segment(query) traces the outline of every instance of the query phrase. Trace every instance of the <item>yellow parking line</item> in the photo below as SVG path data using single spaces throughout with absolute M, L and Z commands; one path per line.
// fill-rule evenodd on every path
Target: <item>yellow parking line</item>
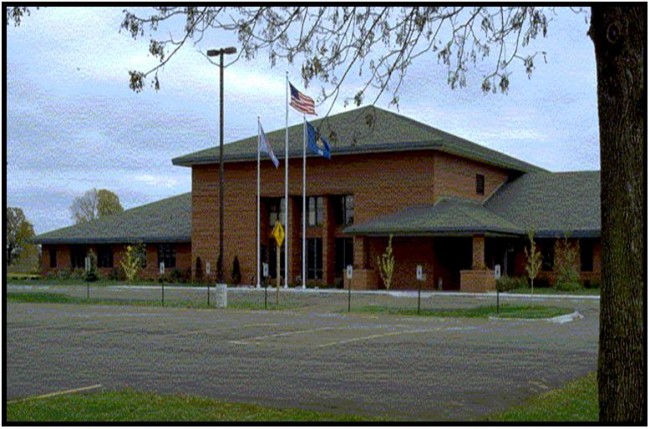
M 15 403 L 30 400 L 35 400 L 60 395 L 72 393 L 94 389 L 96 389 L 102 386 L 100 383 L 95 385 L 67 390 L 54 392 L 37 396 L 25 398 L 9 401 L 7 401 L 7 404 Z

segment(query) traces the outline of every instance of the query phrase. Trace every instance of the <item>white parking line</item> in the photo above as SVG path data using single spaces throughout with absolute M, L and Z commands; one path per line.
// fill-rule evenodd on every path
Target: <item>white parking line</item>
M 475 327 L 455 327 L 445 328 L 441 327 L 436 329 L 419 330 L 401 331 L 370 335 L 369 336 L 359 337 L 343 340 L 322 344 L 315 347 L 316 348 L 321 348 L 361 341 L 398 335 L 415 334 L 435 332 L 446 330 L 454 331 L 475 329 Z
M 99 388 L 103 385 L 99 384 L 95 385 L 67 390 L 54 392 L 42 395 L 30 397 L 9 401 L 7 401 L 7 404 L 15 403 L 24 401 L 40 399 L 66 394 L 79 392 Z
M 321 328 L 308 330 L 293 331 L 276 334 L 254 337 L 242 340 L 232 340 L 228 342 L 234 344 L 245 345 L 250 344 L 266 339 L 270 338 L 281 337 L 299 334 L 303 333 L 307 333 L 339 329 L 335 327 L 329 327 L 325 328 Z

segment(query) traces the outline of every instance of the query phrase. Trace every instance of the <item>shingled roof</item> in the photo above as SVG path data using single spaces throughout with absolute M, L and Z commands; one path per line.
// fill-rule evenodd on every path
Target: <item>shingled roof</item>
M 130 209 L 120 213 L 38 235 L 31 240 L 36 243 L 49 244 L 128 243 L 139 242 L 157 243 L 191 242 L 191 192 L 180 195 Z
M 452 234 L 456 236 L 478 233 L 490 235 L 495 234 L 523 234 L 524 230 L 482 206 L 481 202 L 454 198 L 441 198 L 433 205 L 410 207 L 392 214 L 381 216 L 361 225 L 356 225 L 346 228 L 345 232 L 351 234 L 376 235 L 386 235 L 391 234 L 407 236 Z
M 533 228 L 537 237 L 562 237 L 565 233 L 572 237 L 599 237 L 601 232 L 600 205 L 600 171 L 585 171 L 562 173 L 539 172 L 525 174 L 501 187 L 491 198 L 482 204 L 477 202 L 452 198 L 441 198 L 435 205 L 410 207 L 394 213 L 378 217 L 365 223 L 345 228 L 345 233 L 363 235 L 458 235 L 481 234 L 492 235 L 515 234 L 523 235 Z
M 574 237 L 593 237 L 600 236 L 601 227 L 600 180 L 600 171 L 584 171 L 580 172 L 546 173 L 532 173 L 523 175 L 500 189 L 486 203 L 484 207 L 526 230 L 534 229 L 537 237 L 560 237 L 567 233 Z
M 332 156 L 351 154 L 406 151 L 427 149 L 442 151 L 489 164 L 521 172 L 544 171 L 540 168 L 403 116 L 372 106 L 357 109 L 333 115 L 323 119 L 309 120 L 330 142 Z M 252 161 L 257 159 L 257 135 L 224 145 L 224 162 Z M 218 147 L 214 147 L 172 159 L 173 165 L 188 166 L 199 164 L 214 163 L 218 161 Z M 289 127 L 289 158 L 302 157 L 303 149 L 303 123 Z M 266 133 L 277 157 L 284 159 L 285 128 Z

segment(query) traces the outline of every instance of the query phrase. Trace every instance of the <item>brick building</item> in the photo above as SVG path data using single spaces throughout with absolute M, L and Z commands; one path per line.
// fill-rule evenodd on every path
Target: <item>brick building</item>
M 353 288 L 374 289 L 382 287 L 377 268 L 377 256 L 383 253 L 391 233 L 396 261 L 394 289 L 416 288 L 416 265 L 423 265 L 426 276 L 425 288 L 448 290 L 484 290 L 494 288 L 493 267 L 498 263 L 508 275 L 523 275 L 523 250 L 527 231 L 534 228 L 544 254 L 544 270 L 540 277 L 553 278 L 553 242 L 567 233 L 581 244 L 581 275 L 584 280 L 598 280 L 600 276 L 600 172 L 553 173 L 396 114 L 373 107 L 366 107 L 312 122 L 331 143 L 331 161 L 308 153 L 307 166 L 307 284 L 340 286 L 345 265 L 354 265 Z M 235 256 L 240 260 L 243 283 L 256 284 L 256 136 L 224 145 L 225 181 L 224 271 L 228 274 Z M 218 147 L 172 159 L 173 164 L 192 168 L 192 261 L 199 257 L 215 265 L 218 249 Z M 302 162 L 303 126 L 299 124 L 289 128 L 289 190 L 287 234 L 289 258 L 289 273 L 284 273 L 284 248 L 281 249 L 281 277 L 287 275 L 290 284 L 300 284 L 302 257 Z M 268 158 L 263 159 L 261 169 L 261 255 L 275 277 L 276 251 L 269 234 L 278 216 L 284 223 L 284 161 L 276 170 Z M 267 134 L 280 160 L 284 155 L 285 129 Z
M 376 258 L 384 252 L 391 233 L 396 263 L 393 289 L 416 289 L 416 265 L 422 265 L 426 277 L 424 289 L 480 291 L 494 289 L 493 268 L 498 263 L 509 276 L 524 276 L 524 250 L 527 232 L 533 229 L 545 260 L 539 278 L 551 281 L 555 277 L 553 247 L 555 240 L 567 234 L 580 245 L 581 280 L 600 281 L 600 172 L 553 173 L 394 113 L 371 106 L 311 121 L 331 143 L 331 160 L 307 154 L 307 285 L 341 286 L 345 266 L 353 265 L 353 289 L 382 289 Z M 173 164 L 192 168 L 192 193 L 123 212 L 117 216 L 40 235 L 35 241 L 43 243 L 43 272 L 49 271 L 54 251 L 57 266 L 69 264 L 73 244 L 77 254 L 90 247 L 112 246 L 115 260 L 126 243 L 136 240 L 147 243 L 148 261 L 157 262 L 173 247 L 178 269 L 194 270 L 197 258 L 215 268 L 218 250 L 218 151 L 216 147 L 172 159 Z M 301 284 L 302 260 L 302 163 L 303 123 L 289 127 L 289 181 L 288 226 L 284 209 L 284 128 L 266 134 L 282 165 L 277 170 L 266 156 L 261 162 L 261 259 L 269 264 L 271 277 L 276 277 L 276 249 L 269 234 L 276 219 L 286 224 L 289 258 L 288 274 L 284 272 L 284 246 L 280 253 L 282 278 L 287 274 L 289 285 Z M 235 256 L 239 259 L 243 284 L 256 284 L 257 135 L 225 145 L 224 272 L 228 282 Z
M 168 273 L 178 270 L 178 275 L 189 278 L 191 261 L 191 193 L 181 195 L 138 207 L 113 215 L 36 236 L 33 241 L 42 245 L 42 262 L 41 271 L 43 275 L 55 274 L 61 271 L 84 270 L 85 258 L 91 249 L 97 257 L 98 270 L 104 277 L 120 267 L 120 262 L 128 245 L 140 243 L 145 245 L 145 261 L 141 272 L 142 278 L 158 278 L 160 262 L 164 262 Z

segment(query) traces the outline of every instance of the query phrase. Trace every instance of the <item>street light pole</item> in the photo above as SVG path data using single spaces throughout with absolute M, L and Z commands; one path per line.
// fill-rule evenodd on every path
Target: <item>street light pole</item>
M 224 117 L 224 102 L 223 91 L 224 93 L 223 60 L 224 54 L 235 54 L 237 51 L 235 47 L 228 47 L 228 48 L 208 50 L 206 56 L 211 57 L 220 56 L 220 62 L 219 66 L 220 70 L 220 104 L 219 139 L 220 137 L 219 150 L 219 251 L 217 265 L 217 285 L 224 283 L 223 269 L 224 259 L 223 253 L 224 253 L 223 235 L 224 229 L 224 176 L 223 153 L 223 143 L 224 129 L 223 125 Z

